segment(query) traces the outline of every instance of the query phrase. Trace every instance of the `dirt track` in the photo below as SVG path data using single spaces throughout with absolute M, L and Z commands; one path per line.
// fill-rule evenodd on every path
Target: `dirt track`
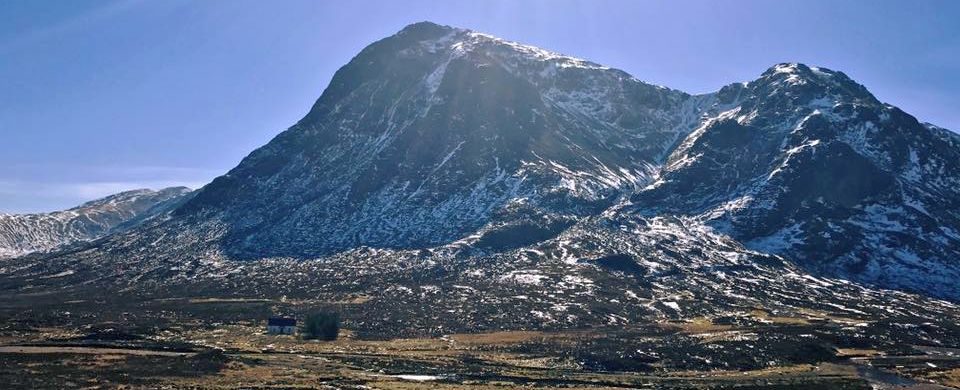
M 107 348 L 83 347 L 57 346 L 0 346 L 0 353 L 29 354 L 57 353 L 76 354 L 99 354 L 122 355 L 151 356 L 171 356 L 169 357 L 182 356 L 187 357 L 195 355 L 195 353 L 185 352 L 162 351 L 139 349 Z

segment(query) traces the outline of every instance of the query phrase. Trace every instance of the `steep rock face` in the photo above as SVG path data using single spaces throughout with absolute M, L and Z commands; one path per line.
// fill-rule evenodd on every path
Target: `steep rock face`
M 412 248 L 443 244 L 468 235 L 485 225 L 519 225 L 547 235 L 576 218 L 597 213 L 622 194 L 646 183 L 651 171 L 676 140 L 685 135 L 694 124 L 696 99 L 680 92 L 645 84 L 621 71 L 466 30 L 422 23 L 407 27 L 398 34 L 372 44 L 336 73 L 328 88 L 303 120 L 245 159 L 238 167 L 206 186 L 177 215 L 215 220 L 226 231 L 223 247 L 232 255 L 242 257 L 285 256 L 306 257 L 324 255 L 360 246 Z M 508 245 L 518 234 L 508 233 L 493 245 Z
M 955 134 L 923 124 L 895 107 L 880 103 L 867 90 L 840 72 L 797 64 L 780 64 L 768 70 L 756 81 L 728 86 L 718 92 L 717 103 L 701 126 L 691 133 L 673 152 L 656 182 L 633 197 L 636 208 L 647 213 L 664 213 L 696 216 L 747 244 L 752 249 L 787 256 L 814 270 L 893 288 L 904 288 L 944 297 L 960 298 L 960 287 L 951 281 L 960 277 L 960 219 L 960 144 Z
M 174 187 L 156 191 L 144 189 L 124 192 L 89 202 L 68 210 L 38 214 L 0 215 L 0 258 L 17 256 L 32 252 L 49 250 L 68 244 L 95 239 L 114 232 L 125 230 L 160 213 L 167 212 L 184 200 L 190 190 L 184 187 Z

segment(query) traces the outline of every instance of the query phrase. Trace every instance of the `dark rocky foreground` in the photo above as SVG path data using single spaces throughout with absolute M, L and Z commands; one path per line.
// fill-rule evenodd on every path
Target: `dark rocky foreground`
M 553 331 L 502 331 L 384 339 L 353 331 L 352 319 L 337 342 L 319 342 L 264 334 L 264 319 L 275 312 L 297 316 L 320 307 L 337 308 L 355 320 L 359 312 L 369 312 L 368 301 L 358 297 L 337 301 L 291 298 L 218 298 L 206 297 L 142 300 L 121 296 L 95 301 L 51 302 L 40 297 L 0 308 L 3 321 L 0 330 L 0 377 L 8 388 L 112 388 L 118 385 L 153 388 L 320 387 L 349 389 L 442 387 L 447 388 L 681 388 L 869 389 L 879 385 L 909 385 L 919 389 L 936 383 L 956 386 L 960 367 L 960 350 L 903 343 L 913 332 L 897 325 L 873 323 L 863 326 L 857 318 L 828 317 L 816 318 L 758 310 L 710 319 L 652 319 L 646 324 L 585 327 Z
M 112 285 L 82 283 L 99 277 L 81 263 L 49 264 L 51 271 L 31 266 L 33 277 L 7 279 L 4 291 L 19 291 L 2 299 L 3 340 L 9 345 L 78 346 L 195 353 L 221 349 L 229 359 L 202 372 L 176 370 L 189 356 L 135 356 L 122 358 L 134 367 L 118 368 L 106 383 L 174 384 L 185 387 L 246 383 L 327 384 L 341 389 L 361 385 L 401 388 L 419 383 L 385 375 L 429 375 L 431 384 L 467 387 L 534 385 L 541 387 L 652 387 L 727 388 L 746 386 L 792 388 L 865 388 L 876 383 L 953 383 L 958 365 L 958 308 L 953 304 L 910 294 L 873 290 L 846 281 L 812 277 L 771 256 L 749 253 L 714 235 L 683 233 L 692 228 L 677 221 L 650 220 L 612 229 L 590 240 L 571 241 L 565 236 L 504 255 L 477 255 L 470 263 L 459 258 L 455 247 L 435 252 L 362 250 L 315 261 L 287 260 L 180 265 L 183 271 L 169 272 L 168 267 L 149 267 L 149 289 L 120 272 L 98 276 Z M 341 312 L 347 340 L 326 344 L 261 334 L 266 317 L 279 314 L 300 317 L 319 309 Z M 73 381 L 95 375 L 73 367 L 91 359 L 88 354 L 64 353 L 43 368 Z M 8 375 L 24 380 L 25 368 L 40 359 L 39 354 L 1 353 L 12 364 Z M 684 241 L 684 237 L 701 237 L 730 251 L 720 258 L 694 248 L 707 243 Z M 53 278 L 40 276 L 65 265 L 78 272 Z M 643 268 L 631 259 L 640 253 L 659 253 L 656 264 L 648 254 Z M 526 257 L 525 250 L 543 253 Z M 638 254 L 623 248 L 643 248 Z M 295 374 L 308 365 L 309 373 Z

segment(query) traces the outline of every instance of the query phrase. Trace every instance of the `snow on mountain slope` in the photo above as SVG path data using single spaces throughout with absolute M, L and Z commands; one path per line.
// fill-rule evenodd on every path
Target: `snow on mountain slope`
M 133 226 L 138 222 L 170 209 L 186 196 L 191 190 L 184 187 L 174 187 L 156 191 L 143 189 L 124 192 L 89 202 L 69 210 L 38 214 L 26 214 L 16 215 L 0 214 L 0 258 L 19 256 L 30 252 L 50 250 L 68 244 L 90 240 Z
M 533 218 L 555 228 L 608 207 L 619 196 L 647 183 L 660 158 L 695 124 L 697 100 L 681 92 L 646 84 L 621 71 L 466 30 L 420 22 L 368 47 L 335 74 L 332 82 L 305 118 L 202 190 L 177 215 L 183 218 L 200 217 L 225 233 L 222 246 L 234 257 L 284 256 L 307 257 L 325 255 L 363 245 L 398 248 L 426 247 L 459 239 L 488 224 L 514 225 Z
M 649 214 L 676 214 L 694 216 L 746 243 L 755 250 L 785 255 L 816 271 L 891 288 L 902 288 L 954 299 L 960 298 L 960 261 L 960 144 L 956 135 L 921 123 L 897 108 L 878 102 L 867 90 L 840 72 L 797 64 L 775 65 L 754 82 L 727 86 L 718 93 L 718 102 L 707 119 L 674 150 L 655 183 L 633 197 L 636 209 Z
M 296 296 L 333 301 L 357 295 L 371 298 L 348 316 L 352 329 L 400 333 L 408 329 L 440 331 L 642 323 L 658 318 L 686 319 L 735 315 L 756 310 L 835 318 L 845 336 L 903 343 L 926 340 L 951 343 L 959 313 L 955 304 L 881 288 L 894 287 L 955 299 L 956 212 L 957 137 L 882 103 L 840 72 L 794 64 L 776 65 L 754 81 L 695 96 L 641 82 L 621 71 L 466 30 L 420 22 L 369 46 L 339 71 L 305 118 L 245 159 L 166 217 L 65 253 L 16 259 L 0 267 L 0 289 L 7 291 L 98 288 L 146 296 Z M 899 326 L 927 323 L 927 328 Z
M 819 339 L 842 345 L 894 347 L 913 344 L 951 346 L 960 344 L 960 306 L 919 295 L 872 288 L 841 279 L 813 276 L 781 257 L 752 251 L 693 218 L 643 217 L 616 211 L 621 205 L 602 215 L 583 219 L 555 237 L 513 249 L 490 252 L 461 241 L 424 249 L 402 250 L 362 247 L 311 260 L 276 258 L 237 262 L 213 255 L 198 257 L 172 254 L 156 257 L 151 248 L 111 259 L 96 247 L 35 261 L 23 258 L 0 264 L 0 291 L 38 291 L 38 287 L 87 294 L 129 294 L 132 299 L 171 297 L 278 297 L 305 302 L 356 302 L 337 306 L 344 313 L 345 326 L 363 335 L 388 338 L 513 329 L 563 329 L 610 326 L 619 329 L 665 322 L 726 318 L 731 321 L 763 321 L 764 315 L 825 324 L 825 329 L 813 335 L 803 331 L 755 341 L 754 346 L 725 351 L 754 359 L 762 366 L 772 365 L 767 348 L 778 343 L 800 344 Z M 704 362 L 706 368 L 722 368 L 728 357 Z M 693 343 L 686 353 L 696 355 L 699 343 Z M 90 280 L 97 280 L 92 293 Z

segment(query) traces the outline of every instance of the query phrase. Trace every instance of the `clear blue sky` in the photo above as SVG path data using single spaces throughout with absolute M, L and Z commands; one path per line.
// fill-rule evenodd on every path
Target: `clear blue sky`
M 640 79 L 694 93 L 711 91 L 731 82 L 750 80 L 774 63 L 797 61 L 841 70 L 868 87 L 878 97 L 932 123 L 960 131 L 960 1 L 716 1 L 436 1 L 248 1 L 244 0 L 78 1 L 3 0 L 0 4 L 0 212 L 26 212 L 59 209 L 124 189 L 182 184 L 197 187 L 234 166 L 241 158 L 301 118 L 322 91 L 335 71 L 366 45 L 422 19 L 477 30 L 623 69 Z

